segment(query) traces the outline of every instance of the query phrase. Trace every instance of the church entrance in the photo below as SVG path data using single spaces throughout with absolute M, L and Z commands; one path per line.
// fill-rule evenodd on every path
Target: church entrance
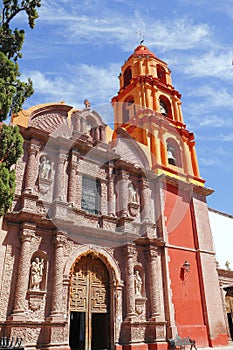
M 106 267 L 101 260 L 93 255 L 89 254 L 76 261 L 72 268 L 71 274 L 70 301 L 70 344 L 71 350 L 101 350 L 110 349 L 110 341 L 111 337 L 110 332 L 110 323 L 109 316 L 110 304 L 109 275 Z

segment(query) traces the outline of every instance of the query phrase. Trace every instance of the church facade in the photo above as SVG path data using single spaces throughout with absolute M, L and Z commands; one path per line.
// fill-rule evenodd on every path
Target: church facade
M 178 335 L 195 339 L 198 347 L 212 347 L 229 344 L 209 222 L 206 198 L 212 191 L 204 186 L 205 181 L 200 177 L 195 149 L 194 134 L 187 130 L 182 117 L 180 93 L 174 89 L 171 79 L 171 73 L 166 63 L 162 61 L 144 45 L 139 45 L 122 67 L 119 78 L 120 88 L 112 103 L 114 114 L 114 131 L 108 127 L 97 112 L 91 109 L 87 101 L 84 110 L 77 110 L 63 103 L 54 103 L 35 106 L 14 116 L 13 123 L 17 124 L 24 138 L 24 155 L 16 165 L 17 185 L 13 208 L 3 218 L 1 234 L 0 273 L 1 296 L 0 301 L 0 336 L 11 337 L 22 337 L 25 348 L 36 349 L 125 350 L 168 349 L 167 339 Z

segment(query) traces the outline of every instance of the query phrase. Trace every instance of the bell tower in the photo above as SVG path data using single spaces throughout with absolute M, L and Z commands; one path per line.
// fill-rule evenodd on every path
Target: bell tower
M 166 63 L 160 59 L 144 45 L 139 45 L 134 52 L 123 65 L 119 77 L 120 88 L 117 96 L 113 97 L 112 102 L 114 110 L 114 127 L 116 131 L 119 128 L 126 129 L 131 136 L 142 145 L 147 146 L 150 156 L 151 166 L 157 175 L 164 174 L 178 178 L 187 182 L 203 186 L 204 182 L 200 177 L 195 148 L 194 135 L 186 129 L 183 119 L 181 107 L 181 94 L 172 86 L 171 72 Z

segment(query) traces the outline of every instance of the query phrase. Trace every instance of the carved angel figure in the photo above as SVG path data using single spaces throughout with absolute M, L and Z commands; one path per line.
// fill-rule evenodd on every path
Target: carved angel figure
M 32 261 L 30 271 L 30 289 L 33 290 L 40 290 L 40 284 L 42 280 L 43 276 L 44 264 L 44 259 L 42 258 L 36 257 L 34 261 Z

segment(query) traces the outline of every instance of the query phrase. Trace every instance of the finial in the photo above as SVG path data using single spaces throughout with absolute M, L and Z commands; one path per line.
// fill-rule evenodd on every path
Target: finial
M 139 38 L 140 40 L 141 38 L 140 43 L 141 46 L 144 41 L 144 36 L 141 32 L 140 30 L 136 32 Z
M 90 103 L 89 100 L 85 99 L 84 102 L 85 107 L 88 108 L 90 107 Z

